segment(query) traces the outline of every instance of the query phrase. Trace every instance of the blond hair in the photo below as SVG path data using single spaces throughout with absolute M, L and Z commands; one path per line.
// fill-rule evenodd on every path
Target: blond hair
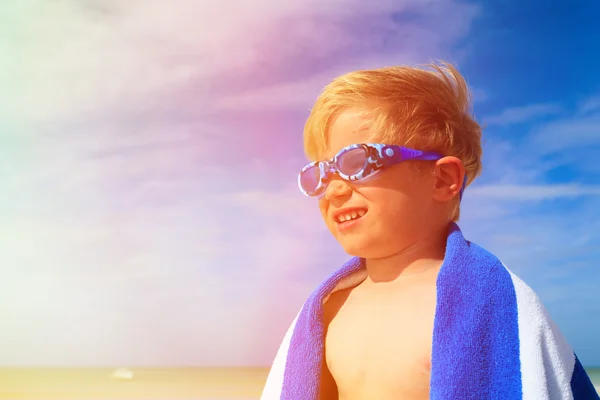
M 455 67 L 442 61 L 441 65 L 428 64 L 429 69 L 401 66 L 351 72 L 337 78 L 325 87 L 317 99 L 306 122 L 304 130 L 304 146 L 307 157 L 311 160 L 319 160 L 329 145 L 328 137 L 331 124 L 340 113 L 351 108 L 363 110 L 369 117 L 369 122 L 375 139 L 383 143 L 401 145 L 425 151 L 432 151 L 459 158 L 465 167 L 468 185 L 481 173 L 481 128 L 472 115 L 470 100 L 471 96 L 465 80 Z M 457 221 L 460 213 L 458 200 L 451 216 L 451 221 Z

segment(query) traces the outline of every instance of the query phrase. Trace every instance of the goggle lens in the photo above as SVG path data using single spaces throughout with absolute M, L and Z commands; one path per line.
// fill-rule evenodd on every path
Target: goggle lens
M 337 157 L 336 164 L 336 169 L 341 173 L 347 176 L 353 176 L 361 172 L 366 166 L 368 159 L 366 150 L 363 148 L 356 148 L 344 152 Z M 315 194 L 319 187 L 321 176 L 320 168 L 319 168 L 318 164 L 310 167 L 303 171 L 300 177 L 300 185 L 305 192 L 310 195 Z
M 343 174 L 348 176 L 352 176 L 357 174 L 363 170 L 366 166 L 367 160 L 367 154 L 365 148 L 355 148 L 347 151 L 343 153 L 338 157 L 336 165 L 337 169 Z
M 310 167 L 303 171 L 300 177 L 300 182 L 301 186 L 305 192 L 309 193 L 313 193 L 317 190 L 320 180 L 320 171 L 318 165 L 315 165 Z

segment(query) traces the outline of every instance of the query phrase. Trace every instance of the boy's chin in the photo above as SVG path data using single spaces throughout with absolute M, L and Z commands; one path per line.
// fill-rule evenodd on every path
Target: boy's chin
M 358 257 L 367 259 L 374 258 L 379 258 L 379 252 L 376 245 L 374 241 L 367 238 L 342 238 L 338 240 L 342 247 L 347 254 L 354 257 Z

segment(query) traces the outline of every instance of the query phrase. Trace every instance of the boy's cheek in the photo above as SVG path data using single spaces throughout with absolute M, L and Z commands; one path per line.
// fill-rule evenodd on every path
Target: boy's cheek
M 323 220 L 325 224 L 332 234 L 335 236 L 336 230 L 335 223 L 329 218 L 328 218 L 326 214 L 323 214 Z
M 322 217 L 327 224 L 327 218 L 329 206 L 327 201 L 323 199 L 319 199 L 319 209 Z
M 328 216 L 328 207 L 320 207 L 321 216 L 322 216 L 324 222 L 328 229 L 335 238 L 337 232 L 336 229 L 335 222 L 332 221 Z

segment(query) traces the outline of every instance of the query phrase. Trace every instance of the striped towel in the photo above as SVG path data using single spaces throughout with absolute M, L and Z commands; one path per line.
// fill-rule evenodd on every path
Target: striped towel
M 430 386 L 430 399 L 443 400 L 463 400 L 467 399 L 530 400 L 593 400 L 599 398 L 589 378 L 570 346 L 532 290 L 509 270 L 492 254 L 465 239 L 457 225 L 452 224 L 447 241 L 446 255 L 437 279 L 437 303 L 434 324 Z M 318 287 L 304 305 L 287 332 L 271 368 L 261 400 L 317 400 L 324 346 L 323 304 L 332 292 L 354 286 L 365 278 L 364 260 L 354 257 Z

